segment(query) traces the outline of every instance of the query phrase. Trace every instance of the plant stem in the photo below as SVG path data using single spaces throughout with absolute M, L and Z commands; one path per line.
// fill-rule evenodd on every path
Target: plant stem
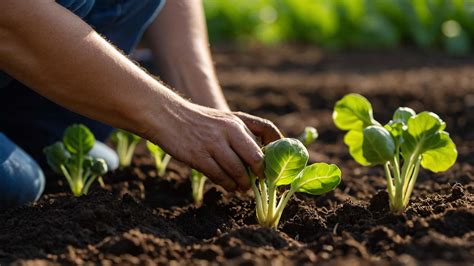
M 95 180 L 98 177 L 94 175 L 93 175 L 91 176 L 90 176 L 83 187 L 81 191 L 81 194 L 86 195 L 89 191 L 91 185 Z
M 138 143 L 139 142 L 132 142 L 128 148 L 123 149 L 126 150 L 125 157 L 124 155 L 123 167 L 130 166 L 133 156 L 135 150 Z
M 282 215 L 283 211 L 287 204 L 289 200 L 293 195 L 295 192 L 295 191 L 291 189 L 292 190 L 286 191 L 281 195 L 281 198 L 276 211 L 275 216 L 272 220 L 273 220 L 271 226 L 272 228 L 277 229 L 278 225 Z
M 261 194 L 262 201 L 262 205 L 263 213 L 267 214 L 268 212 L 268 200 L 267 186 L 265 180 L 261 178 L 259 178 L 259 187 Z
M 251 173 L 250 172 L 250 176 L 251 186 L 253 191 L 255 195 L 256 207 L 256 211 L 257 219 L 260 225 L 265 226 L 265 216 L 263 212 L 262 205 L 262 199 L 259 191 L 256 185 L 256 177 Z
M 126 157 L 127 159 L 127 151 L 128 141 L 127 139 L 122 137 L 118 137 L 117 143 L 117 147 L 116 147 L 119 158 L 119 162 L 120 168 L 123 168 L 127 166 Z
M 407 208 L 405 207 L 407 206 L 413 190 L 414 186 L 416 182 L 419 171 L 421 160 L 420 156 L 418 156 L 417 161 L 416 159 L 415 164 L 413 172 L 411 175 L 409 182 L 409 184 L 406 191 L 404 191 L 403 208 Z
M 386 178 L 387 186 L 387 191 L 389 195 L 390 205 L 392 205 L 394 201 L 394 195 L 395 197 L 393 181 L 390 169 L 389 162 L 386 162 L 384 165 L 384 169 Z
M 202 204 L 204 191 L 204 186 L 206 179 L 206 178 L 203 174 L 202 176 L 196 179 L 191 179 L 192 181 L 192 194 L 195 204 L 198 205 Z
M 266 214 L 267 218 L 267 226 L 270 227 L 271 227 L 271 221 L 274 216 L 275 216 L 276 202 L 276 187 L 274 184 L 270 184 L 268 187 L 269 200 L 268 203 L 268 210 Z
M 166 170 L 168 164 L 171 159 L 171 156 L 169 154 L 165 154 L 160 162 L 159 167 L 157 163 L 158 174 L 159 176 L 163 176 L 165 174 Z M 157 161 L 160 159 L 156 158 L 156 162 Z

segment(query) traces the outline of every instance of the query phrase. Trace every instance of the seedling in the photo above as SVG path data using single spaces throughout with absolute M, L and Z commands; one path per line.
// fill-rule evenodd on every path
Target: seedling
M 121 129 L 117 129 L 112 135 L 111 138 L 116 148 L 117 153 L 119 158 L 119 162 L 120 168 L 122 168 L 130 166 L 135 149 L 141 138 L 134 134 L 127 131 Z
M 165 173 L 168 164 L 171 158 L 171 156 L 169 155 L 162 149 L 157 145 L 156 145 L 149 141 L 148 140 L 146 145 L 148 149 L 154 158 L 155 160 L 155 165 L 159 176 L 163 176 Z
M 441 172 L 447 170 L 455 163 L 457 156 L 456 147 L 448 133 L 444 131 L 446 124 L 433 112 L 423 112 L 416 114 L 414 110 L 406 107 L 399 107 L 395 112 L 391 121 L 383 126 L 373 118 L 372 106 L 368 100 L 359 94 L 348 94 L 336 103 L 333 114 L 333 120 L 338 128 L 348 131 L 343 139 L 352 157 L 360 164 L 366 166 L 383 165 L 386 178 L 391 210 L 396 213 L 404 211 L 408 204 L 419 172 L 420 166 L 434 172 Z
M 317 139 L 319 135 L 317 129 L 313 127 L 307 126 L 304 131 L 298 138 L 305 146 L 309 146 L 312 143 Z
M 202 204 L 204 191 L 204 185 L 206 181 L 207 178 L 201 173 L 194 169 L 191 169 L 191 175 L 190 177 L 192 189 L 192 194 L 195 204 L 198 205 L 198 206 Z
M 62 142 L 59 141 L 45 148 L 44 152 L 47 158 L 47 162 L 56 173 L 64 175 L 74 196 L 79 196 L 87 194 L 92 183 L 96 180 L 98 176 L 105 174 L 107 170 L 106 162 L 100 158 L 94 158 L 87 155 L 94 145 L 95 140 L 94 136 L 86 126 L 77 124 L 69 127 L 65 130 Z
M 262 226 L 276 229 L 284 209 L 291 197 L 297 192 L 307 193 L 313 195 L 320 195 L 332 190 L 340 183 L 341 177 L 341 171 L 336 165 L 323 163 L 317 163 L 307 166 L 308 158 L 308 152 L 304 145 L 298 140 L 289 138 L 285 138 L 273 142 L 264 147 L 264 152 L 265 172 L 266 178 L 258 178 L 251 173 L 251 183 L 256 201 L 256 212 L 257 220 Z M 285 190 L 281 195 L 277 205 L 277 188 L 286 185 L 290 185 L 289 190 Z

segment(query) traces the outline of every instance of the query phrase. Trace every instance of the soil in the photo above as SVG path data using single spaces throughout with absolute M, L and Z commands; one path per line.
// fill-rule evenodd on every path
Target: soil
M 285 210 L 277 231 L 257 226 L 252 193 L 228 193 L 208 181 L 203 206 L 197 207 L 192 204 L 188 167 L 173 160 L 165 176 L 158 178 L 152 161 L 142 144 L 137 150 L 132 167 L 107 174 L 105 178 L 106 188 L 95 186 L 89 195 L 77 198 L 70 196 L 62 180 L 56 181 L 51 175 L 47 190 L 37 204 L 0 212 L 0 263 L 31 264 L 53 263 L 64 264 L 157 264 L 190 265 L 194 264 L 253 265 L 299 265 L 319 263 L 323 265 L 384 265 L 457 264 L 472 265 L 474 261 L 474 101 L 474 57 L 458 58 L 432 52 L 401 50 L 386 52 L 355 51 L 342 53 L 326 53 L 312 47 L 290 46 L 277 48 L 215 49 L 214 56 L 224 91 L 233 109 L 247 112 L 270 119 L 288 136 L 297 136 L 306 125 L 315 126 L 321 137 L 309 147 L 311 160 L 336 163 L 343 170 L 343 180 L 336 190 L 321 196 L 296 195 Z M 343 133 L 335 128 L 331 119 L 331 111 L 335 102 L 348 92 L 360 92 L 372 102 L 376 119 L 386 122 L 398 106 L 409 106 L 418 111 L 428 110 L 438 113 L 447 123 L 447 128 L 458 148 L 459 156 L 456 164 L 448 171 L 436 174 L 425 170 L 421 171 L 409 206 L 404 214 L 394 215 L 387 210 L 388 201 L 382 169 L 362 167 L 353 161 L 342 141 Z

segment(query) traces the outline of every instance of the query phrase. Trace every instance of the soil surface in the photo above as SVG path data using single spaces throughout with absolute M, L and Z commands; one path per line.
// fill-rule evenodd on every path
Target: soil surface
M 321 137 L 309 148 L 312 161 L 330 162 L 339 165 L 343 173 L 342 181 L 336 190 L 321 196 L 296 195 L 285 210 L 278 231 L 262 228 L 256 224 L 252 193 L 228 193 L 208 181 L 203 206 L 197 207 L 192 204 L 188 167 L 173 160 L 165 176 L 158 178 L 152 160 L 142 144 L 137 150 L 132 167 L 109 174 L 104 178 L 106 188 L 95 186 L 87 197 L 74 198 L 68 192 L 62 180 L 55 181 L 52 175 L 46 192 L 37 204 L 0 212 L 0 263 L 33 264 L 47 263 L 70 264 L 163 264 L 286 265 L 300 265 L 318 263 L 325 265 L 369 265 L 399 264 L 403 265 L 450 264 L 472 265 L 474 260 L 474 99 L 474 58 L 457 58 L 435 53 L 424 53 L 413 51 L 324 53 L 315 48 L 290 46 L 270 49 L 254 48 L 249 50 L 217 49 L 214 54 L 220 80 L 232 108 L 265 117 L 275 122 L 287 136 L 296 136 L 308 125 L 316 127 Z M 421 171 L 409 207 L 403 215 L 393 215 L 387 209 L 388 201 L 382 169 L 362 167 L 353 161 L 342 141 L 343 133 L 332 124 L 331 113 L 335 102 L 348 92 L 360 92 L 372 102 L 376 119 L 386 123 L 397 106 L 408 106 L 418 111 L 428 110 L 438 113 L 447 123 L 447 128 L 458 148 L 459 156 L 456 164 L 447 172 L 435 174 L 425 170 Z

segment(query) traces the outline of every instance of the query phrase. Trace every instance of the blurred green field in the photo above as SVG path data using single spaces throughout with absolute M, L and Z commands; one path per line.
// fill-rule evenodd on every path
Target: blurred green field
M 467 54 L 471 51 L 474 38 L 474 0 L 238 0 L 204 0 L 206 14 L 211 42 L 228 42 L 273 44 L 284 43 L 309 43 L 332 49 L 360 48 L 358 49 L 389 48 L 404 45 L 413 45 L 425 49 L 443 49 L 452 54 L 459 55 Z

